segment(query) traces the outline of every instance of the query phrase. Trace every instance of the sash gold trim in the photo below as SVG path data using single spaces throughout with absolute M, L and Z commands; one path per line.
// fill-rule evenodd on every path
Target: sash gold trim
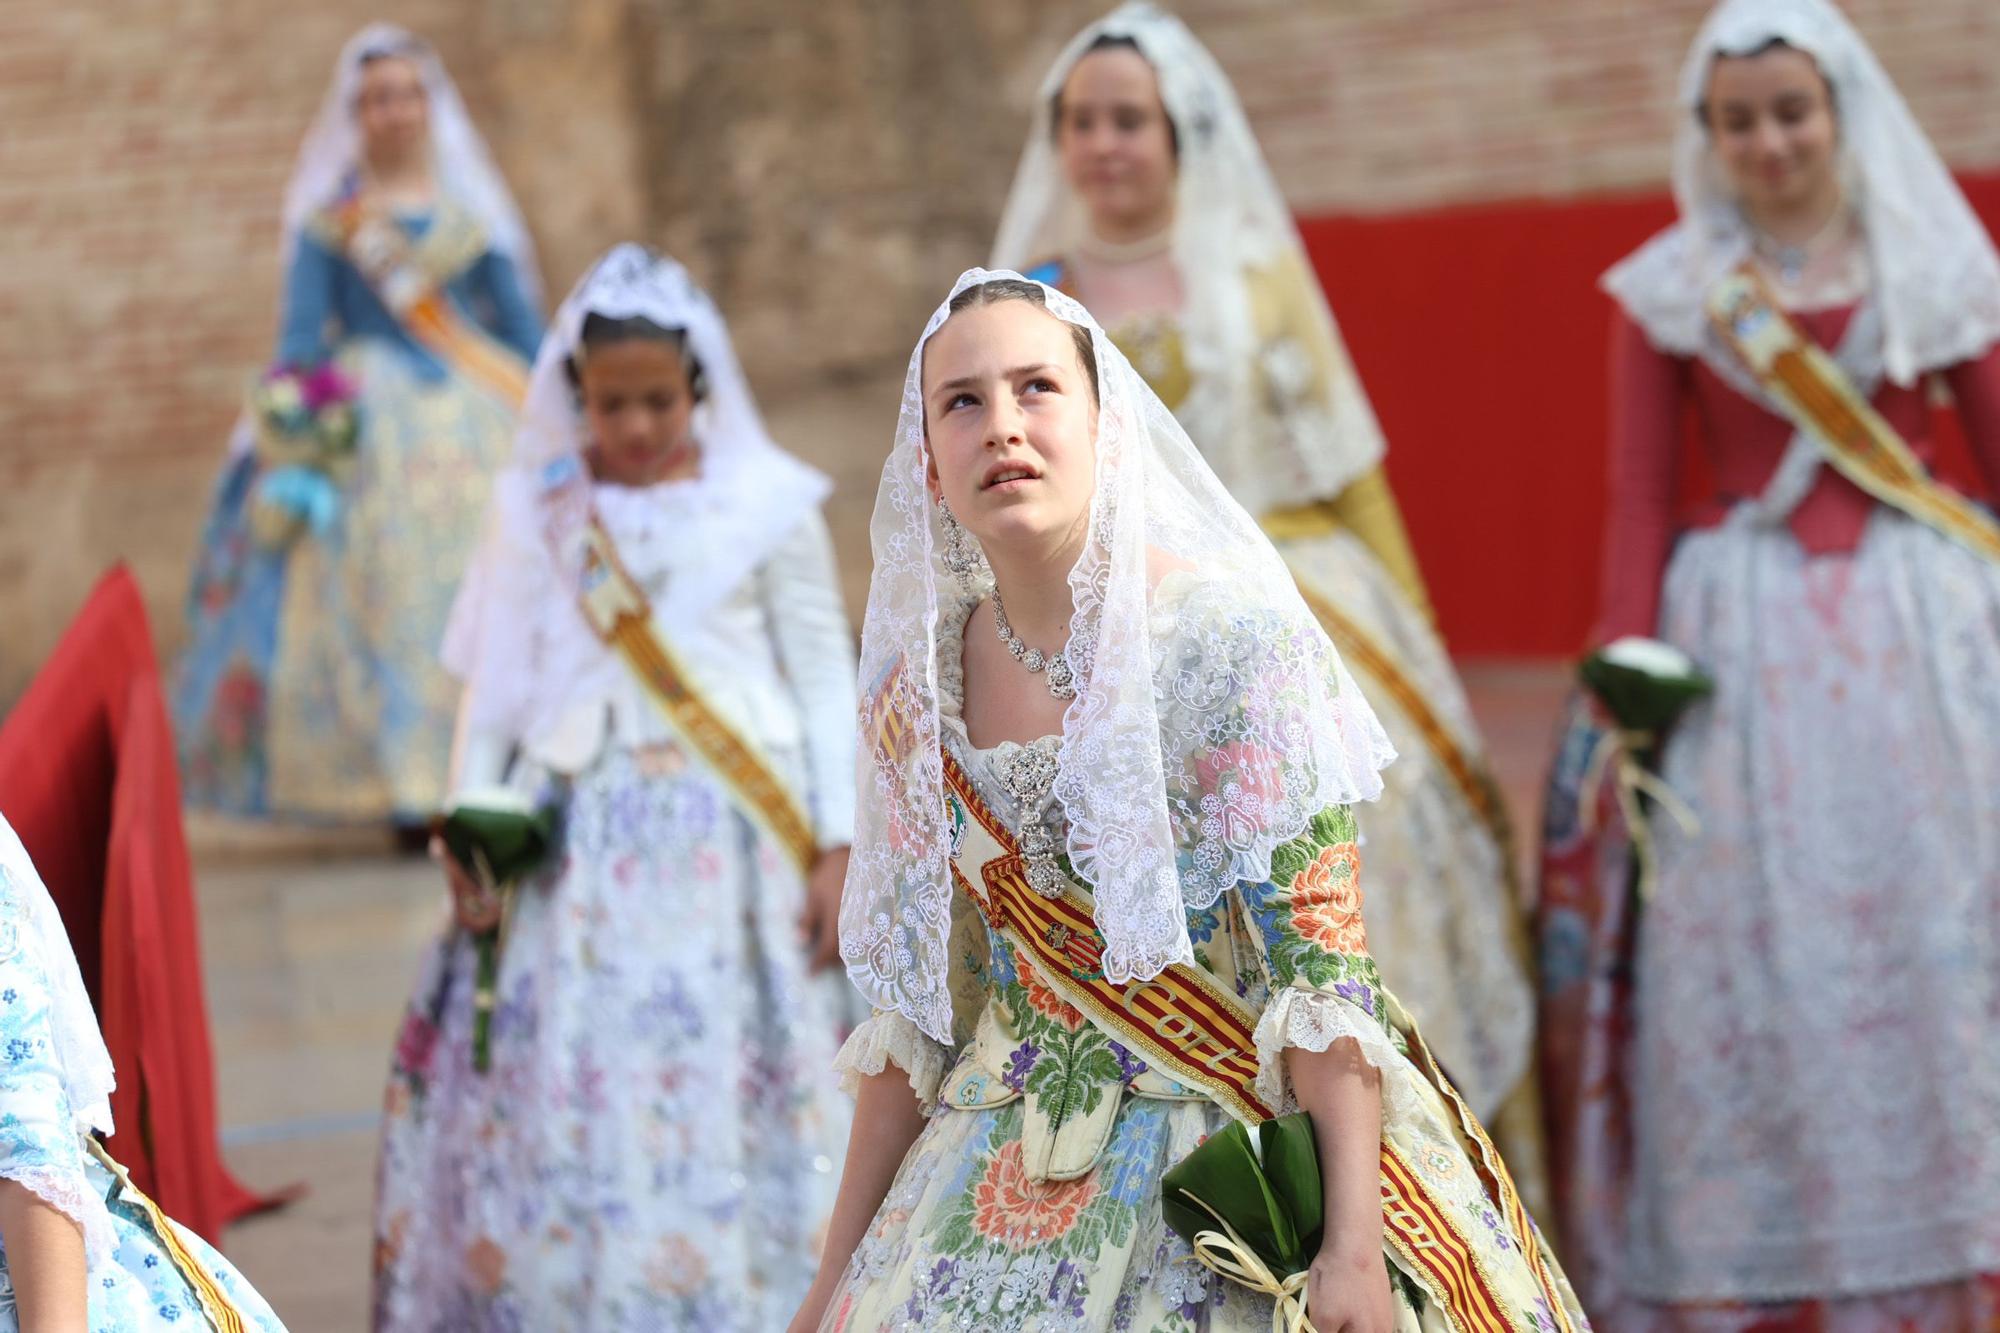
M 215 1333 L 246 1333 L 248 1321 L 202 1262 L 193 1254 L 165 1214 L 152 1199 L 134 1185 L 125 1169 L 93 1137 L 86 1141 L 92 1156 L 114 1176 L 120 1186 L 123 1198 L 139 1206 L 146 1216 L 151 1229 L 166 1251 L 170 1261 L 192 1290 L 204 1318 Z
M 1256 1096 L 1255 1014 L 1201 969 L 1175 964 L 1148 981 L 1126 985 L 1109 981 L 1101 969 L 1103 939 L 1095 924 L 1090 903 L 1070 886 L 1058 897 L 1044 897 L 1029 886 L 1024 858 L 1012 833 L 977 794 L 964 771 L 947 752 L 943 760 L 947 786 L 1005 853 L 977 868 L 982 882 L 976 890 L 954 860 L 954 877 L 1000 933 L 1036 963 L 1066 999 L 1137 1050 L 1164 1073 L 1201 1090 L 1238 1118 L 1255 1124 L 1276 1114 Z
M 767 760 L 712 709 L 691 684 L 690 675 L 657 632 L 645 594 L 621 563 L 610 535 L 594 514 L 585 527 L 586 546 L 581 610 L 594 632 L 620 655 L 682 737 L 729 787 L 739 802 L 792 859 L 801 875 L 809 873 L 817 857 L 817 841 L 806 815 L 788 787 L 776 776 Z
M 1833 468 L 1874 498 L 1985 557 L 2000 562 L 2000 521 L 1937 482 L 1896 431 L 1857 390 L 1837 362 L 1804 334 L 1754 268 L 1746 264 L 1724 275 L 1710 290 L 1706 304 L 1710 320 L 1721 339 L 1789 420 L 1815 443 Z

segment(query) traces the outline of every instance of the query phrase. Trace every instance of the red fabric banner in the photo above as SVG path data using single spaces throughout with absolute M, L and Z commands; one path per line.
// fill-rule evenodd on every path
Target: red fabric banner
M 190 860 L 183 831 L 173 745 L 150 630 L 138 586 L 122 565 L 104 577 L 0 730 L 0 811 L 11 822 L 62 912 L 118 1076 L 108 1151 L 128 1168 L 135 1183 L 176 1220 L 214 1243 L 227 1222 L 272 1202 L 237 1183 L 221 1160 L 217 1140 L 213 1063 L 207 1023 Z

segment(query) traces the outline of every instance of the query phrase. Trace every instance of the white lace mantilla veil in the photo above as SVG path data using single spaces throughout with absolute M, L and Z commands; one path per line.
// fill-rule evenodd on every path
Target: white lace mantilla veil
M 542 298 L 537 252 L 522 216 L 454 84 L 432 46 L 400 26 L 377 21 L 362 29 L 344 45 L 320 108 L 301 143 L 283 201 L 279 272 L 282 281 L 295 253 L 301 230 L 314 212 L 334 202 L 360 164 L 361 134 L 353 111 L 366 60 L 379 54 L 397 54 L 417 63 L 426 89 L 438 191 L 469 212 L 482 226 L 492 247 L 510 260 L 526 296 L 539 310 Z M 232 454 L 246 453 L 254 440 L 247 418 L 240 421 L 232 437 Z
M 579 348 L 585 315 L 647 319 L 661 328 L 686 330 L 687 348 L 701 368 L 705 389 L 692 423 L 701 450 L 700 505 L 681 543 L 691 558 L 675 570 L 666 595 L 651 608 L 655 622 L 669 637 L 725 600 L 829 495 L 830 479 L 774 443 L 764 423 L 717 306 L 678 262 L 628 242 L 608 251 L 565 298 L 541 344 L 529 380 L 513 457 L 500 485 L 526 488 L 534 495 L 541 535 L 559 573 L 571 588 L 580 591 L 584 529 L 592 509 L 590 473 L 583 456 L 588 432 L 567 367 Z M 489 702 L 500 716 L 472 719 L 482 725 L 511 722 L 533 682 L 503 679 L 527 671 L 527 655 L 508 646 L 526 617 L 508 603 L 508 589 L 498 585 L 496 547 L 507 535 L 489 533 L 468 574 L 447 626 L 443 657 L 448 668 L 465 680 L 476 671 L 483 687 L 472 696 Z M 587 633 L 579 615 L 575 630 Z
M 1172 250 L 1186 299 L 1179 327 L 1192 387 L 1176 412 L 1225 486 L 1252 513 L 1334 496 L 1379 463 L 1385 451 L 1383 436 L 1304 251 L 1291 212 L 1275 183 L 1232 86 L 1218 63 L 1180 20 L 1149 3 L 1128 3 L 1086 28 L 1067 45 L 1045 78 L 1035 103 L 1029 135 L 996 235 L 991 263 L 1017 269 L 1070 254 L 1089 233 L 1086 210 L 1066 181 L 1054 140 L 1053 101 L 1079 60 L 1101 36 L 1130 38 L 1153 67 L 1179 140 Z M 1325 409 L 1297 421 L 1298 410 L 1276 411 L 1258 382 L 1262 352 L 1245 277 L 1287 260 L 1309 289 L 1310 305 L 1338 355 Z M 1296 368 L 1274 364 L 1263 370 L 1282 379 Z
M 1091 331 L 1101 389 L 1094 494 L 1085 549 L 1068 577 L 1074 604 L 1067 650 L 1078 684 L 1065 716 L 1054 792 L 1068 823 L 1067 852 L 1104 936 L 1103 970 L 1115 982 L 1143 979 L 1193 957 L 1185 916 L 1237 882 L 1268 878 L 1271 854 L 1324 809 L 1380 795 L 1380 771 L 1394 756 L 1387 739 L 1266 537 L 1204 462 L 1175 418 L 1078 302 L 1043 286 L 1049 312 Z M 952 889 L 941 757 L 938 654 L 963 647 L 939 638 L 940 604 L 961 594 L 941 560 L 943 534 L 928 487 L 921 372 L 925 345 L 949 316 L 949 298 L 933 314 L 910 359 L 897 434 L 883 474 L 870 531 L 875 562 L 864 626 L 858 820 L 839 929 L 850 976 L 874 1007 L 903 1013 L 936 1040 L 951 1042 L 954 1018 L 947 986 Z M 1165 576 L 1187 592 L 1159 599 L 1150 567 L 1189 571 Z M 974 269 L 962 274 L 952 292 L 1017 274 Z
M 0 958 L 10 958 L 25 950 L 38 962 L 46 978 L 51 1039 L 77 1135 L 112 1133 L 109 1097 L 115 1086 L 114 1070 L 59 912 L 10 823 L 0 816 Z M 91 1257 L 108 1257 L 118 1243 L 105 1202 L 86 1187 L 83 1181 L 40 1161 L 0 1161 L 0 1176 L 17 1180 L 76 1221 L 83 1230 Z
M 1704 311 L 1705 295 L 1715 279 L 1750 253 L 1751 233 L 1697 118 L 1712 64 L 1717 56 L 1752 54 L 1777 39 L 1812 56 L 1832 89 L 1845 175 L 1866 243 L 1884 332 L 1883 367 L 1890 380 L 1908 386 L 1922 374 L 1978 356 L 2000 338 L 2000 265 L 1992 241 L 1876 57 L 1847 19 L 1828 0 L 1725 0 L 1708 15 L 1682 69 L 1672 172 L 1680 219 L 1606 273 L 1602 284 L 1662 352 L 1715 360 L 1728 356 L 1714 341 Z
M 478 219 L 493 247 L 513 262 L 526 295 L 538 306 L 541 298 L 538 262 L 531 237 L 516 204 L 448 73 L 431 45 L 398 25 L 379 22 L 366 26 L 344 45 L 322 104 L 302 143 L 285 196 L 283 215 L 284 254 L 287 259 L 308 216 L 333 201 L 360 163 L 361 137 L 353 110 L 367 59 L 388 53 L 415 61 L 426 89 L 438 189 Z

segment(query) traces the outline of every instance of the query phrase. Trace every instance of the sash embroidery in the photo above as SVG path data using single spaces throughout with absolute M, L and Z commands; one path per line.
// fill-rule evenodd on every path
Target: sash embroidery
M 943 765 L 947 789 L 1002 853 L 982 863 L 970 856 L 970 874 L 955 854 L 951 867 L 955 885 L 982 909 L 992 927 L 1029 958 L 1052 989 L 1156 1068 L 1207 1094 L 1228 1112 L 1253 1125 L 1276 1114 L 1256 1096 L 1255 1016 L 1202 969 L 1175 964 L 1147 982 L 1120 985 L 1106 980 L 1101 970 L 1102 943 L 1088 901 L 1071 886 L 1059 898 L 1044 898 L 1029 887 L 1014 835 L 980 797 L 962 767 L 945 751 Z M 1518 1333 L 1526 1327 L 1510 1318 L 1472 1244 L 1393 1143 L 1382 1144 L 1381 1184 L 1386 1239 L 1462 1333 Z M 1474 1163 L 1487 1193 L 1499 1206 L 1512 1241 L 1524 1253 L 1562 1330 L 1570 1325 L 1538 1240 L 1493 1146 L 1410 1028 L 1411 1047 L 1422 1056 L 1418 1070 L 1438 1088 L 1473 1144 Z
M 597 635 L 621 656 L 681 736 L 730 787 L 740 803 L 790 856 L 802 876 L 809 872 L 816 858 L 817 842 L 809 822 L 789 788 L 774 774 L 767 760 L 712 709 L 692 687 L 688 673 L 657 632 L 645 594 L 621 563 L 610 535 L 594 515 L 587 522 L 581 610 Z
M 511 351 L 499 344 L 478 325 L 461 314 L 445 290 L 443 273 L 455 265 L 425 263 L 425 255 L 390 219 L 366 209 L 352 197 L 330 212 L 332 232 L 346 255 L 388 309 L 421 345 L 483 386 L 510 407 L 518 408 L 526 396 L 527 369 Z M 475 260 L 477 250 L 461 257 Z
M 93 1137 L 87 1141 L 90 1153 L 117 1181 L 123 1199 L 138 1206 L 144 1213 L 152 1231 L 165 1249 L 170 1262 L 188 1284 L 207 1323 L 217 1333 L 245 1333 L 248 1322 L 207 1268 L 193 1253 L 157 1204 L 134 1185 L 124 1167 L 113 1159 Z
M 1031 888 L 1013 835 L 977 794 L 964 771 L 947 752 L 943 763 L 948 788 L 1004 854 L 977 867 L 982 883 L 975 888 L 954 859 L 953 878 L 986 915 L 990 923 L 1036 964 L 1064 998 L 1094 1019 L 1122 1043 L 1141 1051 L 1158 1070 L 1209 1095 L 1236 1117 L 1255 1124 L 1275 1114 L 1256 1094 L 1255 1014 L 1200 969 L 1174 963 L 1152 980 L 1136 984 L 1111 983 L 1101 971 L 1103 943 L 1089 904 L 1071 887 L 1058 898 L 1046 898 Z
M 1723 276 L 1708 293 L 1707 310 L 1717 334 L 1780 411 L 1815 444 L 1832 467 L 1872 497 L 1983 556 L 2000 562 L 2000 522 L 1936 481 L 1897 432 L 1854 387 L 1841 367 L 1798 328 L 1758 273 L 1747 264 Z

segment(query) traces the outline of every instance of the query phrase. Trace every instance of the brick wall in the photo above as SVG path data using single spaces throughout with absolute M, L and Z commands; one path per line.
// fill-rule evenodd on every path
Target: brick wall
M 919 322 L 956 270 L 983 257 L 1023 133 L 1025 109 L 1050 57 L 1101 6 L 1072 0 L 849 0 L 404 0 L 398 17 L 436 39 L 517 191 L 556 293 L 609 241 L 638 234 L 685 257 L 729 309 L 752 376 L 799 448 L 833 467 L 844 484 L 836 518 L 844 554 L 858 567 L 871 476 L 894 411 L 894 380 Z M 275 301 L 278 196 L 339 44 L 377 8 L 351 0 L 285 7 L 265 0 L 0 0 L 0 701 L 14 696 L 104 564 L 122 556 L 138 568 L 166 648 L 178 646 L 185 569 L 241 385 L 267 356 Z M 1662 182 L 1673 76 L 1705 5 L 1689 0 L 1187 0 L 1179 8 L 1235 77 L 1283 185 L 1304 212 L 1405 211 L 1486 198 L 1655 188 Z M 1962 167 L 2000 163 L 2000 14 L 1988 0 L 1856 0 L 1849 6 L 1949 159 Z

